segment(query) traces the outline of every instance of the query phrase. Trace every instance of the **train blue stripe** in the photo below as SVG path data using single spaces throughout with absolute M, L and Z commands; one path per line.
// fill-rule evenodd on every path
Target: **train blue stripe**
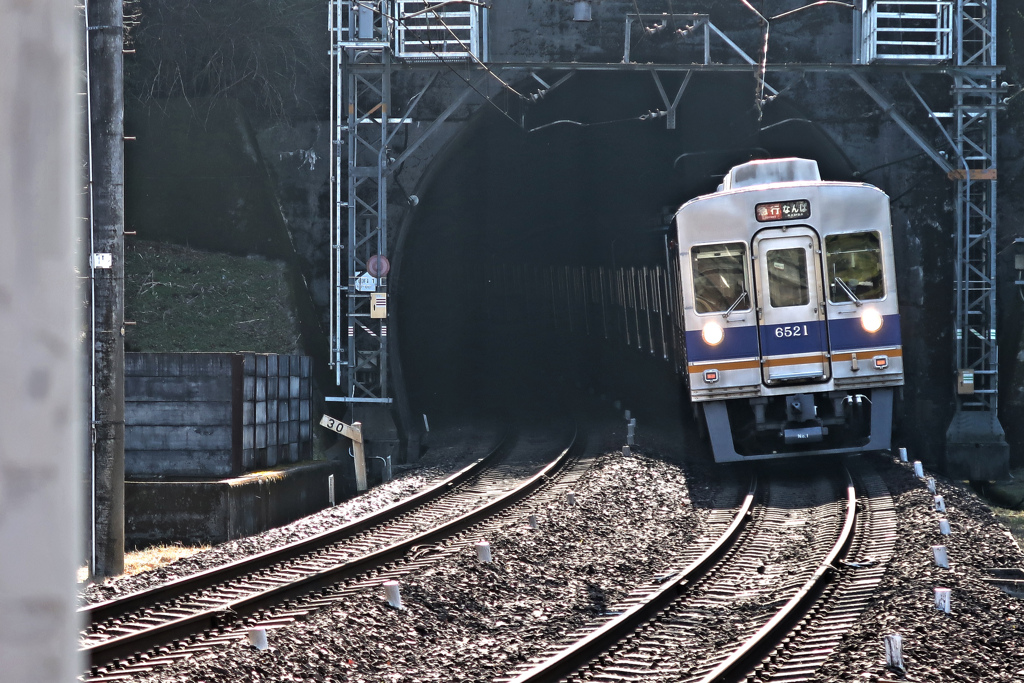
M 760 356 L 757 331 L 756 326 L 725 327 L 723 341 L 717 346 L 709 346 L 703 340 L 700 330 L 692 331 L 686 331 L 686 345 L 688 362 L 694 363 L 756 357 Z
M 833 351 L 845 351 L 886 346 L 901 346 L 900 318 L 899 314 L 883 315 L 883 325 L 876 333 L 870 333 L 863 329 L 859 316 L 853 316 L 833 319 L 829 319 L 829 337 Z
M 804 321 L 792 323 L 761 326 L 761 339 L 764 355 L 769 356 L 796 354 L 825 353 L 826 347 L 824 321 Z

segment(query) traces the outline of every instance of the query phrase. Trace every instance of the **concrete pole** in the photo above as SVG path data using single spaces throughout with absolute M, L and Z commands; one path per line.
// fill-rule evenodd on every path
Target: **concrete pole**
M 0 528 L 0 678 L 6 683 L 64 683 L 75 680 L 82 670 L 78 659 L 75 572 L 81 555 L 79 540 L 79 463 L 81 423 L 79 348 L 81 309 L 76 304 L 74 243 L 81 237 L 76 200 L 80 177 L 76 156 L 76 117 L 82 103 L 76 97 L 75 46 L 81 43 L 72 7 L 64 0 L 0 0 L 0 149 L 0 360 Z
M 93 546 L 89 552 L 92 575 L 100 578 L 123 573 L 124 535 L 124 253 L 123 245 L 124 207 L 123 179 L 124 175 L 123 80 L 123 9 L 121 0 L 87 0 L 89 26 L 88 39 L 90 120 L 92 149 L 92 179 L 93 252 L 111 255 L 111 268 L 93 270 L 95 297 L 93 303 L 95 315 L 93 379 L 95 387 L 94 456 L 95 498 L 93 528 Z

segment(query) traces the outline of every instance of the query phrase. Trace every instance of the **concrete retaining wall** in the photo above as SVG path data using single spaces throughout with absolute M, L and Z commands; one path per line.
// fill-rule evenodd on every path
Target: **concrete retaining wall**
M 312 410 L 311 359 L 307 356 L 243 353 L 126 353 L 125 476 L 132 479 L 235 477 L 245 472 L 312 458 Z
M 312 462 L 220 481 L 129 481 L 125 483 L 126 547 L 143 547 L 161 543 L 214 544 L 254 534 L 289 522 L 327 507 L 330 503 L 328 496 L 328 477 L 333 474 L 339 491 L 336 495 L 340 501 L 345 479 L 345 463 L 327 462 Z

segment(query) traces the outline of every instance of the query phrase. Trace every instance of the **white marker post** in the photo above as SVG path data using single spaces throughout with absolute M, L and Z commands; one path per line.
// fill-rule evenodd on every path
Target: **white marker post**
M 916 476 L 920 478 L 924 477 L 923 465 L 921 461 L 914 461 L 913 465 L 913 469 Z
M 905 463 L 909 461 L 908 460 L 907 448 L 903 447 L 899 447 L 899 455 L 900 461 Z
M 531 513 L 528 518 L 529 527 L 532 529 L 538 529 L 539 525 L 537 515 Z
M 900 670 L 905 671 L 905 668 L 902 651 L 902 637 L 897 634 L 884 635 L 884 642 L 887 667 Z
M 937 494 L 934 498 L 934 510 L 938 512 L 946 512 L 943 496 Z
M 951 613 L 951 589 L 948 588 L 934 587 L 935 601 L 935 608 L 946 613 Z
M 626 441 L 627 445 L 631 446 L 635 445 L 635 434 L 636 420 L 631 418 L 627 424 L 627 439 Z
M 402 605 L 400 593 L 400 585 L 398 581 L 391 580 L 383 583 L 385 591 L 385 598 L 390 606 L 397 609 L 402 609 Z
M 366 466 L 364 445 L 360 422 L 354 422 L 351 426 L 329 416 L 325 415 L 321 418 L 320 425 L 352 440 L 355 470 L 356 488 L 358 492 L 367 490 Z
M 934 561 L 937 567 L 949 569 L 947 548 L 944 546 L 938 545 L 931 547 L 933 553 Z
M 334 476 L 332 473 L 328 478 L 328 486 L 329 502 L 332 507 L 336 505 L 335 488 L 335 483 Z
M 491 563 L 492 560 L 490 546 L 487 541 L 481 540 L 476 543 L 475 547 L 478 559 L 482 563 Z
M 264 650 L 268 649 L 267 633 L 265 628 L 252 628 L 248 630 L 248 640 L 251 645 L 258 650 Z
M 934 477 L 928 477 L 926 480 L 926 484 L 928 489 L 930 493 L 935 494 L 936 492 L 936 485 Z
M 950 535 L 951 531 L 950 525 L 948 519 L 943 518 L 938 520 L 939 524 L 940 534 L 943 535 Z

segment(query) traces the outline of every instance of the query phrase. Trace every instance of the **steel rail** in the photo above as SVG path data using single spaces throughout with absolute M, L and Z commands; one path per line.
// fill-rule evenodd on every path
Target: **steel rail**
M 755 662 L 760 661 L 761 656 L 778 644 L 792 628 L 813 606 L 836 570 L 834 562 L 844 554 L 852 541 L 856 515 L 856 492 L 852 477 L 848 469 L 844 468 L 847 484 L 847 504 L 843 528 L 832 549 L 809 579 L 775 616 L 728 658 L 712 671 L 701 679 L 700 683 L 720 683 L 744 679 Z
M 500 441 L 488 454 L 437 484 L 417 494 L 331 530 L 249 557 L 115 599 L 82 607 L 77 612 L 90 626 L 165 601 L 170 600 L 211 587 L 277 564 L 298 558 L 306 554 L 351 537 L 437 499 L 479 472 L 505 453 L 516 442 L 512 430 L 506 430 Z
M 653 593 L 643 602 L 629 609 L 577 642 L 517 677 L 508 683 L 538 683 L 559 680 L 577 670 L 634 631 L 685 592 L 686 588 L 705 575 L 713 568 L 724 553 L 734 545 L 750 517 L 757 486 L 757 480 L 755 476 L 751 481 L 748 493 L 729 527 L 716 542 L 688 566 Z
M 80 650 L 88 659 L 92 667 L 101 666 L 114 660 L 129 657 L 189 636 L 218 628 L 258 612 L 304 596 L 401 559 L 414 547 L 431 545 L 465 530 L 517 503 L 541 487 L 585 446 L 577 429 L 569 446 L 555 459 L 539 472 L 516 488 L 489 503 L 448 522 L 363 556 L 301 578 L 293 582 L 262 591 L 218 607 L 157 625 L 152 628 L 105 641 Z

